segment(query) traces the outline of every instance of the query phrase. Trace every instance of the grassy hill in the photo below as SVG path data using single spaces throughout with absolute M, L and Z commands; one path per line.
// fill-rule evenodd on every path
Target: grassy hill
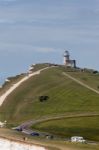
M 66 138 L 66 137 L 69 138 L 76 135 L 77 136 L 82 136 L 86 139 L 95 141 L 99 141 L 99 126 L 98 124 L 99 120 L 99 116 L 86 116 L 84 117 L 71 117 L 54 120 L 51 120 L 39 123 L 40 124 L 35 124 L 33 127 L 33 129 L 37 129 L 36 130 L 49 132 L 49 131 L 54 134 Z
M 50 121 L 45 121 L 42 123 L 32 126 L 39 130 L 48 131 L 57 135 L 64 137 L 69 137 L 75 135 L 81 135 L 90 140 L 95 140 L 99 141 L 99 128 L 98 124 L 99 120 L 99 94 L 96 93 L 86 88 L 65 76 L 64 77 L 63 72 L 66 72 L 77 79 L 98 90 L 99 80 L 99 76 L 98 74 L 94 74 L 91 72 L 81 72 L 80 70 L 70 69 L 66 69 L 65 67 L 61 66 L 55 66 L 57 67 L 50 68 L 33 77 L 32 77 L 21 85 L 12 93 L 7 97 L 6 101 L 5 101 L 0 109 L 0 120 L 7 120 L 9 124 L 9 126 L 15 126 L 19 124 L 28 120 L 44 119 L 51 118 Z M 47 96 L 49 97 L 47 101 L 41 102 L 40 103 L 39 97 L 42 96 Z M 44 64 L 42 65 L 38 65 L 35 69 L 35 71 L 44 67 L 48 66 L 48 64 Z M 73 115 L 74 117 L 70 118 L 65 118 L 64 116 L 68 117 L 67 116 L 69 115 Z M 52 118 L 56 116 L 60 117 L 56 121 Z M 79 114 L 83 115 L 83 117 L 81 116 L 77 118 L 75 116 L 77 115 L 81 115 Z

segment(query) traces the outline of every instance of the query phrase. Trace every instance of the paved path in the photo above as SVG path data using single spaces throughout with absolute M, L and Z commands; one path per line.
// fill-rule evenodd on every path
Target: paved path
M 37 71 L 30 74 L 29 74 L 23 78 L 15 84 L 10 87 L 4 94 L 0 96 L 0 106 L 1 106 L 7 97 L 19 86 L 24 82 L 29 79 L 29 78 L 38 74 L 40 74 L 40 72 L 49 68 L 49 67 L 48 67 L 41 69 Z M 50 67 L 50 68 L 51 68 L 52 67 Z
M 86 84 L 81 81 L 80 81 L 77 79 L 73 77 L 65 72 L 63 72 L 63 75 L 74 81 L 79 84 L 83 86 L 84 87 L 85 87 L 90 90 L 98 94 L 99 94 L 99 91 L 93 88 Z

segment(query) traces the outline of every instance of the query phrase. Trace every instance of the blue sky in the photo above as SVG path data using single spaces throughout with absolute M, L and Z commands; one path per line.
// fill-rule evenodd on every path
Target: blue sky
M 99 0 L 0 0 L 0 72 L 1 76 L 7 76 L 21 72 L 26 71 L 29 65 L 33 63 L 45 62 L 49 62 L 62 63 L 63 62 L 62 58 L 64 51 L 64 49 L 69 50 L 71 54 L 73 59 L 77 59 L 78 66 L 85 67 L 94 68 L 99 70 L 99 63 L 98 59 L 99 55 Z

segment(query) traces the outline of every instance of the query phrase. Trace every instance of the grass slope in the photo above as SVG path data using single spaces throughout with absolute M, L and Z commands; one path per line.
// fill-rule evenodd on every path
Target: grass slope
M 6 80 L 2 86 L 2 88 L 0 88 L 0 95 L 1 95 L 6 91 L 14 84 L 19 81 L 29 73 L 27 72 L 25 73 L 23 73 L 12 77 L 8 77 L 8 80 L 10 80 L 10 82 L 6 82 Z M 34 72 L 40 70 L 38 69 L 42 69 L 49 66 L 49 64 L 47 63 L 43 63 L 45 64 L 38 64 L 32 65 L 33 69 L 30 71 Z
M 78 79 L 84 83 L 88 84 L 89 85 L 94 88 L 94 89 L 99 90 L 99 74 L 97 74 L 99 73 L 95 74 L 91 72 L 86 72 L 82 73 L 84 72 L 78 72 L 80 73 L 76 72 L 71 73 L 73 72 L 69 72 L 69 74 Z
M 99 120 L 99 116 L 93 116 L 89 117 L 73 117 L 62 119 L 52 120 L 44 122 L 42 122 L 33 126 L 33 130 L 35 128 L 37 130 L 49 132 L 49 131 L 54 134 L 62 137 L 69 138 L 76 135 L 77 136 L 82 136 L 86 139 L 88 140 L 92 140 L 96 141 L 95 140 L 99 141 L 99 126 L 98 124 Z
M 69 112 L 77 112 L 75 113 L 84 112 L 99 112 L 99 95 L 89 90 L 82 86 L 67 78 L 62 75 L 62 71 L 66 69 L 59 67 L 55 68 L 51 68 L 42 72 L 41 74 L 30 78 L 29 80 L 24 83 L 13 92 L 6 100 L 3 105 L 0 109 L 1 113 L 4 117 L 10 121 L 23 121 L 29 119 L 35 118 L 39 118 L 45 116 L 51 116 L 59 114 L 63 114 Z M 48 101 L 44 103 L 40 103 L 38 99 L 39 95 L 46 95 L 50 96 Z
M 80 135 L 85 137 L 86 139 L 97 140 L 99 141 L 99 125 L 98 127 L 99 118 L 98 116 L 88 117 L 87 114 L 99 114 L 99 95 L 92 91 L 82 86 L 63 75 L 62 72 L 67 72 L 73 76 L 74 77 L 82 81 L 92 87 L 97 89 L 99 78 L 99 74 L 95 75 L 91 73 L 87 72 L 81 72 L 74 70 L 66 70 L 64 67 L 60 66 L 58 67 L 50 68 L 33 77 L 32 77 L 21 85 L 12 93 L 8 96 L 6 100 L 0 108 L 0 120 L 7 120 L 9 124 L 9 126 L 15 126 L 25 121 L 29 120 L 33 120 L 45 118 L 52 118 L 56 116 L 60 116 L 59 117 L 72 114 L 75 116 L 77 114 L 82 114 L 86 115 L 86 117 L 72 118 L 66 118 L 59 120 L 46 121 L 46 122 L 35 125 L 35 128 L 40 130 L 47 131 L 54 133 L 57 135 L 69 137 L 73 135 Z M 46 102 L 41 103 L 38 97 L 42 95 L 46 95 L 50 97 L 49 98 Z M 40 64 L 35 67 L 35 71 L 45 67 L 49 65 L 47 64 Z M 85 146 L 87 150 L 95 149 L 89 146 Z M 77 146 L 81 148 L 77 148 L 82 150 L 84 146 L 82 146 Z M 76 145 L 74 149 L 77 149 Z

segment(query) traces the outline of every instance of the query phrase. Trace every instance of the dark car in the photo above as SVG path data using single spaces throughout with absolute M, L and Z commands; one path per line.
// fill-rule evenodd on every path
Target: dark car
M 18 131 L 22 131 L 22 128 L 17 128 L 14 130 Z
M 39 133 L 35 132 L 31 133 L 32 136 L 39 136 Z

